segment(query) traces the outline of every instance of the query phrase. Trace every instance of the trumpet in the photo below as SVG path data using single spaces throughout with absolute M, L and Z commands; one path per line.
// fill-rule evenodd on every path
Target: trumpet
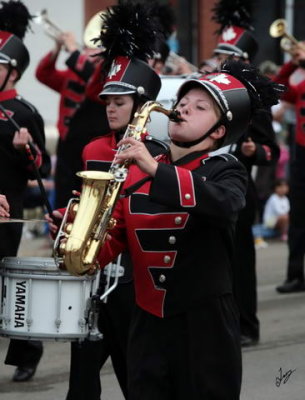
M 42 26 L 46 34 L 50 37 L 55 40 L 59 40 L 61 35 L 63 34 L 63 31 L 54 23 L 49 19 L 47 10 L 45 9 L 44 9 L 34 14 L 33 18 L 34 22 Z
M 102 15 L 105 11 L 100 11 L 94 15 L 89 21 L 84 30 L 83 39 L 85 46 L 92 49 L 102 47 L 94 43 L 93 41 L 99 34 L 102 27 Z M 50 20 L 47 10 L 44 9 L 34 14 L 33 19 L 34 22 L 43 27 L 45 33 L 55 41 L 60 41 L 64 31 L 57 26 L 54 22 Z M 80 49 L 81 47 L 79 44 L 78 46 Z
M 270 25 L 269 32 L 270 36 L 277 38 L 281 37 L 280 45 L 283 51 L 287 52 L 293 55 L 296 48 L 300 48 L 305 51 L 305 46 L 292 35 L 287 32 L 287 24 L 285 19 L 277 19 Z

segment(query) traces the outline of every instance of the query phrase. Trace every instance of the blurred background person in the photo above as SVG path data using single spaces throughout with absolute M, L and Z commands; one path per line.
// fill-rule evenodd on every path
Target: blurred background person
M 235 260 L 233 264 L 234 293 L 240 310 L 241 342 L 243 347 L 255 345 L 259 342 L 260 332 L 260 327 L 257 310 L 256 252 L 252 228 L 257 216 L 257 193 L 254 181 L 252 177 L 253 166 L 262 165 L 274 165 L 279 157 L 279 150 L 272 124 L 272 117 L 271 110 L 257 110 L 244 134 L 235 145 L 231 146 L 230 152 L 236 156 L 244 165 L 247 169 L 249 181 L 246 196 L 246 207 L 240 212 L 236 227 L 235 242 Z M 247 1 L 230 1 L 220 0 L 215 4 L 213 18 L 220 26 L 218 33 L 220 34 L 218 42 L 213 52 L 213 60 L 220 63 L 229 58 L 238 59 L 250 63 L 254 58 L 258 50 L 259 45 L 252 32 L 251 2 Z
M 263 219 L 263 223 L 264 227 L 274 230 L 280 237 L 282 241 L 287 241 L 287 236 L 289 224 L 289 213 L 290 207 L 289 200 L 287 196 L 289 189 L 288 184 L 286 180 L 282 178 L 275 181 L 273 194 L 269 197 L 264 208 Z
M 304 128 L 305 118 L 303 104 L 304 106 L 305 81 L 301 80 L 296 84 L 292 84 L 290 79 L 294 72 L 299 68 L 304 69 L 305 65 L 305 42 L 300 42 L 292 48 L 291 59 L 284 64 L 275 78 L 276 82 L 284 84 L 288 87 L 287 91 L 282 97 L 283 100 L 295 105 L 296 123 L 294 143 L 290 147 L 289 183 L 290 217 L 288 235 L 288 251 L 287 274 L 284 282 L 275 289 L 280 293 L 291 293 L 305 291 L 304 272 L 305 240 L 305 211 L 304 207 L 305 201 L 305 141 Z
M 54 48 L 43 57 L 36 68 L 36 76 L 39 81 L 60 94 L 59 107 L 57 125 L 59 135 L 56 153 L 55 184 L 55 208 L 64 206 L 72 195 L 72 189 L 77 189 L 80 187 L 72 187 L 76 180 L 75 175 L 75 168 L 72 169 L 73 161 L 70 154 L 76 152 L 79 141 L 71 136 L 77 134 L 71 125 L 75 114 L 85 99 L 85 88 L 88 81 L 94 71 L 96 58 L 92 56 L 100 51 L 97 49 L 88 47 L 90 43 L 80 49 L 72 32 L 64 32 L 54 37 Z M 67 52 L 68 56 L 65 62 L 67 69 L 56 69 L 56 63 L 61 51 Z M 87 135 L 84 130 L 83 135 Z M 67 140 L 70 142 L 67 146 Z
M 21 1 L 2 1 L 0 11 L 0 103 L 1 107 L 0 130 L 0 186 L 2 194 L 5 195 L 10 206 L 10 217 L 19 219 L 23 217 L 23 203 L 28 180 L 36 179 L 36 168 L 43 177 L 48 177 L 50 169 L 50 159 L 45 149 L 44 121 L 35 107 L 19 95 L 15 87 L 20 80 L 30 61 L 30 55 L 22 40 L 29 27 L 31 16 L 26 6 Z M 34 340 L 11 339 L 5 360 L 5 364 L 13 365 L 17 367 L 13 376 L 15 382 L 27 381 L 34 375 L 43 351 L 42 342 Z M 0 224 L 0 258 L 7 257 L 16 257 L 22 234 L 22 223 Z M 25 146 L 31 143 L 33 162 L 28 159 Z M 20 131 L 15 127 L 20 126 Z

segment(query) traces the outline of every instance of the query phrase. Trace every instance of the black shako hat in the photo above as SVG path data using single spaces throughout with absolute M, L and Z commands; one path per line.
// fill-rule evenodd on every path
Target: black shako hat
M 161 27 L 152 12 L 152 7 L 148 4 L 136 3 L 129 1 L 120 1 L 118 5 L 112 6 L 106 10 L 101 17 L 103 21 L 99 40 L 104 49 L 101 55 L 104 60 L 102 66 L 103 90 L 100 92 L 99 97 L 112 94 L 136 94 L 141 101 L 153 100 L 156 98 L 161 87 L 161 80 L 157 73 L 148 65 L 147 60 L 153 57 L 156 42 L 162 34 Z
M 212 97 L 218 106 L 221 112 L 220 120 L 217 124 L 223 124 L 226 128 L 226 133 L 221 145 L 224 146 L 237 142 L 240 137 L 245 133 L 253 115 L 258 109 L 268 109 L 273 105 L 278 103 L 279 98 L 285 89 L 283 85 L 276 84 L 268 78 L 260 73 L 258 69 L 253 66 L 239 61 L 229 60 L 223 64 L 220 72 L 204 75 L 186 80 L 179 89 L 177 95 L 177 103 L 192 87 L 203 87 Z
M 30 61 L 30 56 L 28 51 L 22 40 L 29 25 L 29 23 L 32 18 L 26 6 L 20 1 L 14 1 L 12 0 L 8 2 L 1 1 L 0 14 L 0 63 L 7 64 L 12 68 L 15 68 L 21 76 L 28 66 Z
M 136 94 L 144 100 L 155 100 L 161 88 L 161 80 L 158 74 L 145 62 L 139 59 L 119 56 L 114 59 L 112 63 L 102 91 L 99 96 L 102 97 L 106 95 L 113 95 Z
M 251 8 L 252 4 L 251 0 L 220 0 L 212 10 L 214 14 L 212 19 L 222 26 L 220 28 L 217 32 L 220 36 L 219 37 L 218 43 L 214 51 L 215 54 L 224 54 L 236 56 L 241 58 L 244 60 L 253 60 L 258 50 L 258 43 L 252 33 L 253 29 L 251 22 Z

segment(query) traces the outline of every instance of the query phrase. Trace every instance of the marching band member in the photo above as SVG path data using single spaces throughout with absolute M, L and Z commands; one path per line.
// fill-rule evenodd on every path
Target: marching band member
M 100 303 L 99 320 L 99 329 L 103 334 L 103 339 L 97 343 L 86 341 L 80 344 L 72 343 L 69 393 L 67 399 L 72 400 L 84 398 L 100 399 L 100 371 L 109 356 L 111 360 L 123 394 L 127 399 L 126 353 L 129 323 L 134 305 L 134 292 L 131 261 L 127 253 L 123 253 L 120 264 L 124 269 L 124 274 L 119 280 L 119 287 L 108 296 L 107 303 Z M 83 150 L 83 159 L 86 169 L 108 171 L 113 160 L 118 141 L 122 138 L 127 126 L 131 121 L 135 111 L 140 108 L 144 101 L 155 99 L 161 86 L 160 78 L 146 63 L 136 58 L 117 57 L 112 64 L 113 70 L 120 65 L 120 73 L 106 79 L 104 88 L 100 95 L 104 99 L 107 116 L 111 132 L 90 142 Z M 166 151 L 168 146 L 147 135 L 144 142 L 151 154 L 156 155 Z M 106 276 L 102 275 L 99 289 L 103 294 L 106 281 Z M 141 95 L 136 91 L 140 87 L 146 91 Z M 99 354 L 98 362 L 90 362 L 89 360 L 96 360 Z M 87 364 L 83 360 L 88 360 Z
M 101 35 L 101 41 L 104 47 L 103 57 L 106 63 L 91 77 L 88 93 L 95 93 L 99 89 L 99 96 L 102 100 L 105 108 L 110 130 L 107 134 L 101 130 L 102 136 L 94 139 L 84 147 L 82 159 L 86 170 L 93 170 L 108 171 L 114 158 L 118 143 L 121 139 L 128 125 L 133 119 L 134 114 L 147 100 L 155 100 L 161 87 L 161 80 L 159 76 L 147 63 L 147 58 L 153 54 L 157 31 L 153 22 L 149 20 L 151 15 L 147 7 L 136 4 L 127 3 L 114 6 L 107 10 L 103 16 L 103 26 L 108 26 Z M 128 399 L 126 362 L 127 356 L 127 341 L 131 316 L 135 304 L 131 262 L 128 253 L 123 253 L 119 265 L 124 268 L 124 273 L 119 279 L 118 287 L 109 295 L 106 303 L 101 303 L 99 307 L 99 329 L 103 335 L 103 339 L 98 341 L 86 340 L 80 343 L 74 341 L 71 345 L 71 356 L 69 386 L 67 400 L 99 400 L 101 393 L 100 371 L 107 359 L 111 357 L 114 370 L 124 396 Z M 158 155 L 168 150 L 168 146 L 146 134 L 142 139 L 151 155 Z M 99 292 L 103 293 L 105 289 L 107 272 L 101 276 Z M 49 219 L 51 229 L 54 233 L 58 229 Z M 127 34 L 131 37 L 126 40 Z
M 258 343 L 260 335 L 260 326 L 257 313 L 256 257 L 254 240 L 252 229 L 258 208 L 256 187 L 252 177 L 252 170 L 254 165 L 270 166 L 275 165 L 279 157 L 279 150 L 272 124 L 272 117 L 271 110 L 264 110 L 257 112 L 249 125 L 237 142 L 230 150 L 247 168 L 249 182 L 246 197 L 246 206 L 241 212 L 237 222 L 235 240 L 235 261 L 233 265 L 234 292 L 240 313 L 241 335 L 242 346 L 252 346 Z M 252 32 L 250 3 L 248 0 L 227 2 L 226 0 L 220 0 L 215 7 L 214 19 L 221 25 L 219 41 L 214 51 L 214 58 L 219 64 L 229 57 L 249 63 L 254 59 L 258 49 L 258 44 Z
M 79 49 L 73 32 L 65 32 L 56 38 L 54 48 L 43 57 L 36 68 L 36 78 L 42 83 L 60 94 L 58 117 L 57 126 L 59 136 L 56 153 L 55 188 L 55 207 L 63 207 L 71 197 L 72 189 L 78 189 L 73 185 L 76 179 L 75 175 L 75 171 L 71 164 L 70 156 L 71 152 L 75 157 L 80 157 L 82 148 L 77 153 L 77 146 L 78 142 L 77 137 L 73 128 L 73 119 L 86 97 L 85 91 L 86 85 L 94 71 L 97 58 L 92 56 L 100 51 L 99 50 L 85 47 L 82 51 Z M 67 69 L 61 69 L 55 68 L 59 56 L 62 50 L 67 52 L 68 56 L 65 62 Z M 96 117 L 94 120 L 97 126 L 105 120 Z M 75 137 L 71 144 L 71 135 L 75 135 Z
M 33 168 L 26 155 L 25 146 L 31 141 L 36 152 L 35 157 L 35 163 L 41 174 L 46 177 L 49 173 L 50 161 L 45 149 L 45 143 L 44 124 L 42 118 L 34 106 L 20 96 L 15 89 L 16 82 L 20 80 L 30 61 L 29 53 L 22 41 L 31 19 L 28 9 L 19 1 L 1 1 L 0 18 L 0 103 L 1 107 L 0 130 L 0 168 L 1 172 L 0 179 L 0 190 L 6 197 L 10 205 L 10 217 L 15 218 L 23 218 L 23 202 L 28 180 L 36 178 Z M 17 340 L 11 339 L 5 363 L 18 366 L 13 377 L 14 381 L 24 381 L 30 379 L 34 374 L 42 353 L 42 344 L 38 341 Z M 16 256 L 22 235 L 22 224 L 0 224 L 0 257 Z M 16 125 L 22 127 L 18 132 Z
M 128 398 L 132 400 L 174 399 L 178 400 L 206 398 L 229 399 L 239 399 L 241 379 L 241 359 L 238 312 L 233 298 L 231 273 L 234 244 L 234 228 L 238 214 L 245 204 L 247 174 L 242 164 L 232 155 L 221 155 L 210 157 L 209 153 L 219 147 L 233 143 L 242 135 L 256 109 L 262 107 L 268 107 L 277 102 L 279 86 L 258 74 L 250 65 L 228 61 L 223 67 L 221 72 L 187 80 L 179 89 L 177 107 L 182 121 L 169 123 L 170 149 L 167 154 L 153 158 L 142 143 L 130 137 L 118 143 L 127 147 L 116 155 L 115 161 L 120 164 L 126 160 L 133 160 L 122 194 L 114 213 L 117 224 L 109 233 L 110 237 L 102 249 L 98 258 L 102 267 L 125 249 L 129 250 L 132 258 L 136 300 L 136 305 L 131 322 L 128 346 Z
M 285 294 L 305 291 L 304 265 L 305 245 L 305 213 L 304 209 L 305 193 L 305 149 L 304 120 L 304 99 L 305 85 L 304 80 L 295 85 L 291 83 L 290 78 L 297 68 L 305 69 L 305 55 L 304 42 L 301 42 L 293 48 L 292 58 L 284 64 L 275 78 L 276 82 L 285 84 L 288 88 L 287 92 L 283 95 L 282 99 L 287 102 L 295 105 L 296 117 L 297 122 L 294 142 L 292 147 L 291 156 L 291 161 L 289 167 L 289 185 L 290 215 L 288 235 L 288 254 L 286 278 L 284 282 L 276 287 L 277 292 Z

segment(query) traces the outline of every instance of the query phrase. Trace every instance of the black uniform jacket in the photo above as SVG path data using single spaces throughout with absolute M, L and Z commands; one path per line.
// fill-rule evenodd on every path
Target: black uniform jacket
M 171 164 L 169 153 L 158 157 L 159 165 L 155 176 L 152 180 L 135 165 L 131 166 L 125 185 L 126 190 L 133 188 L 134 193 L 120 200 L 114 212 L 117 224 L 110 233 L 112 237 L 104 246 L 99 256 L 100 265 L 105 265 L 125 248 L 129 249 L 133 261 L 136 298 L 137 304 L 146 311 L 160 317 L 167 317 L 184 311 L 203 302 L 207 296 L 220 295 L 232 292 L 231 277 L 231 265 L 234 228 L 238 213 L 244 207 L 247 181 L 247 176 L 244 166 L 232 155 L 211 156 L 196 152 Z
M 33 138 L 33 142 L 37 149 L 42 154 L 42 158 L 37 165 L 40 169 L 42 176 L 47 177 L 50 170 L 50 160 L 45 149 L 45 141 L 44 124 L 42 118 L 34 106 L 17 94 L 14 89 L 0 93 L 0 102 L 6 113 L 0 112 L 0 181 L 0 191 L 5 194 L 7 190 L 15 191 L 21 197 L 22 192 L 26 188 L 28 179 L 35 179 L 36 176 L 29 160 L 25 152 L 17 151 L 12 144 L 14 134 L 17 129 L 12 122 L 5 114 L 9 115 L 19 126 L 27 128 Z
M 16 150 L 12 143 L 16 128 L 15 124 L 9 119 L 12 118 L 18 126 L 27 128 L 31 135 L 33 140 L 33 151 L 35 159 L 35 165 L 40 171 L 41 177 L 47 177 L 50 170 L 50 159 L 45 149 L 45 145 L 44 124 L 41 116 L 33 106 L 18 95 L 15 89 L 0 92 L 0 101 L 4 111 L 0 111 L 0 192 L 6 196 L 10 205 L 10 216 L 13 218 L 23 218 L 23 209 L 24 193 L 27 186 L 28 179 L 36 179 L 35 171 L 25 152 Z M 9 256 L 16 256 L 22 232 L 22 224 L 1 224 L 0 229 L 0 257 Z

